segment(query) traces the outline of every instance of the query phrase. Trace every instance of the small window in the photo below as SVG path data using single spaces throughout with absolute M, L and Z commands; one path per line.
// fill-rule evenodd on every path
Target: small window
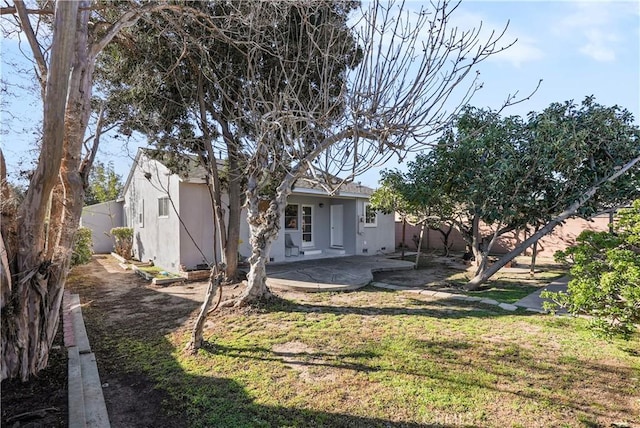
M 285 229 L 290 230 L 298 230 L 298 204 L 288 204 L 285 208 L 284 220 L 285 222 Z
M 158 217 L 168 217 L 169 215 L 169 198 L 167 197 L 163 197 L 158 199 Z
M 365 215 L 365 227 L 376 227 L 377 225 L 377 212 L 373 209 L 369 203 L 365 203 L 364 207 Z
M 141 228 L 145 227 L 144 226 L 144 200 L 140 200 L 138 205 L 138 226 Z

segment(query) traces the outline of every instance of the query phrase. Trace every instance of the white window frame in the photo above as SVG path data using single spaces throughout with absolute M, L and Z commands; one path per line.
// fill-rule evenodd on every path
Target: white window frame
M 374 212 L 373 222 L 368 221 L 367 210 L 371 205 L 369 202 L 365 202 L 364 205 L 364 210 L 363 214 L 364 222 L 364 227 L 377 227 L 377 218 L 378 214 L 374 209 L 373 214 Z
M 168 218 L 169 216 L 169 208 L 170 202 L 169 197 L 159 197 L 158 200 L 158 218 Z M 163 206 L 164 205 L 166 213 L 162 213 L 163 209 L 162 210 Z
M 290 203 L 292 204 L 287 204 L 285 208 L 284 223 L 284 229 L 290 231 L 299 231 L 300 229 L 300 205 L 296 203 Z M 296 225 L 295 227 L 288 227 L 288 221 L 290 222 L 290 220 L 294 218 L 290 215 L 288 220 L 287 218 L 286 213 L 286 207 L 288 207 L 289 206 L 295 206 L 296 208 L 296 215 L 295 219 Z
M 311 248 L 315 246 L 314 239 L 314 205 L 301 205 L 300 213 L 301 235 L 302 236 L 301 245 L 304 248 Z M 306 224 L 303 225 L 304 221 L 304 208 L 309 207 L 309 215 L 311 222 L 310 232 L 305 232 L 304 227 Z M 305 235 L 309 233 L 311 240 L 309 241 L 304 241 Z

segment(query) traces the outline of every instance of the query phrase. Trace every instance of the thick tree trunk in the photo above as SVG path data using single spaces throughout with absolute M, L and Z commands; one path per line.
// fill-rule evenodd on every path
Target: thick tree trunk
M 70 257 L 69 249 L 58 247 L 58 242 L 64 242 L 73 238 L 72 221 L 67 221 L 65 209 L 54 211 L 49 219 L 51 195 L 61 173 L 62 159 L 75 147 L 68 147 L 67 107 L 78 101 L 74 96 L 72 79 L 69 78 L 73 60 L 77 60 L 78 35 L 86 31 L 86 27 L 78 26 L 78 8 L 88 5 L 78 2 L 56 2 L 50 63 L 45 90 L 43 122 L 43 142 L 39 162 L 20 210 L 18 232 L 19 244 L 15 258 L 11 268 L 14 280 L 10 296 L 2 309 L 1 344 L 1 379 L 19 377 L 24 380 L 46 366 L 50 347 L 57 329 L 62 294 Z M 59 196 L 55 200 L 64 205 L 67 188 L 57 192 Z M 44 237 L 48 232 L 50 239 Z M 46 222 L 50 228 L 45 229 Z
M 487 253 L 482 246 L 483 239 L 480 233 L 480 216 L 475 213 L 472 220 L 471 237 L 471 247 L 473 255 L 475 260 L 476 270 L 476 275 L 481 272 L 485 270 L 487 265 Z
M 261 202 L 256 194 L 248 196 L 248 216 L 247 220 L 249 224 L 251 237 L 250 238 L 252 253 L 249 259 L 250 266 L 250 270 L 247 277 L 247 287 L 244 292 L 239 298 L 236 306 L 242 306 L 270 297 L 270 291 L 267 286 L 266 281 L 267 277 L 266 272 L 266 265 L 269 261 L 269 257 L 270 251 L 273 241 L 277 238 L 279 230 L 279 222 L 286 203 L 282 203 L 281 198 L 277 198 L 269 203 L 268 207 L 261 207 Z
M 237 268 L 238 264 L 238 253 L 240 234 L 240 226 L 242 199 L 241 182 L 242 174 L 238 159 L 237 146 L 232 144 L 228 149 L 229 155 L 229 172 L 228 188 L 229 202 L 229 208 L 227 238 L 226 257 L 226 273 L 229 280 L 237 278 L 238 274 Z
M 95 57 L 120 29 L 134 24 L 144 12 L 165 6 L 145 6 L 126 13 L 93 45 L 89 44 L 88 25 L 91 1 L 55 1 L 52 43 L 50 49 L 50 63 L 48 68 L 41 52 L 34 52 L 35 59 L 47 79 L 43 92 L 43 140 L 37 167 L 31 179 L 28 190 L 17 217 L 17 248 L 13 254 L 7 253 L 12 280 L 9 298 L 2 301 L 1 314 L 0 355 L 1 379 L 19 377 L 24 380 L 46 367 L 50 348 L 57 330 L 61 302 L 69 266 L 74 235 L 80 219 L 84 189 L 81 172 L 91 167 L 90 162 L 81 165 L 82 145 L 91 109 L 90 105 Z M 20 22 L 32 47 L 39 50 L 39 45 L 27 19 Z M 23 9 L 21 16 L 27 16 L 24 3 L 16 2 L 16 9 Z M 2 242 L 7 243 L 7 229 L 2 227 Z
M 288 174 L 281 183 L 276 192 L 275 196 L 269 201 L 259 199 L 259 189 L 256 177 L 249 176 L 246 193 L 248 210 L 247 219 L 250 229 L 250 241 L 252 253 L 249 259 L 250 269 L 247 278 L 247 287 L 242 295 L 237 299 L 236 306 L 242 306 L 250 304 L 259 300 L 269 298 L 271 294 L 266 282 L 266 265 L 269 261 L 270 249 L 279 232 L 280 226 L 280 220 L 284 213 L 287 199 L 296 176 Z
M 576 213 L 578 209 L 594 196 L 600 187 L 607 182 L 612 182 L 631 168 L 640 161 L 640 157 L 636 157 L 617 170 L 614 174 L 601 180 L 595 185 L 588 189 L 581 197 L 543 227 L 524 241 L 513 250 L 506 254 L 502 257 L 488 269 L 475 277 L 465 285 L 465 289 L 470 290 L 475 290 L 508 263 L 539 239 L 549 233 L 559 224 Z

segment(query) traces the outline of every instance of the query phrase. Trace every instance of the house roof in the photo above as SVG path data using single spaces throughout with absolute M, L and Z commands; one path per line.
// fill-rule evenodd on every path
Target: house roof
M 333 195 L 337 196 L 366 197 L 370 196 L 374 191 L 374 189 L 368 187 L 360 184 L 361 183 L 348 182 L 340 185 Z M 311 182 L 303 178 L 296 181 L 293 189 L 293 193 L 321 194 L 324 195 L 331 194 L 319 184 Z
M 302 177 L 295 182 L 293 189 L 293 194 L 321 195 L 326 196 L 326 195 L 348 197 L 369 197 L 375 190 L 371 188 L 354 182 L 341 183 L 336 189 L 332 191 L 317 183 L 312 182 L 309 178 Z M 202 184 L 206 184 L 207 170 L 201 164 L 196 155 L 185 155 L 188 161 L 181 172 L 177 174 L 180 180 L 187 183 Z M 140 165 L 141 157 L 153 149 L 145 148 L 139 148 L 123 189 L 123 194 L 125 193 L 133 177 L 136 166 Z M 224 160 L 217 160 L 219 168 L 224 166 Z M 157 161 L 165 165 L 165 163 L 158 159 L 153 159 Z

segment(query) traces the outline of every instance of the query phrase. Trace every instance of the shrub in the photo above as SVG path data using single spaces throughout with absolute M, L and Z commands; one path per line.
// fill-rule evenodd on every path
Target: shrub
M 568 263 L 572 266 L 570 272 L 573 277 L 568 286 L 568 293 L 543 293 L 542 297 L 552 299 L 554 303 L 546 303 L 544 308 L 552 310 L 558 307 L 563 307 L 573 314 L 583 313 L 592 316 L 590 327 L 599 334 L 609 337 L 616 335 L 629 339 L 636 329 L 635 324 L 640 323 L 640 200 L 636 200 L 631 208 L 620 210 L 614 225 L 614 233 L 586 231 L 582 232 L 577 239 L 577 244 L 555 254 L 556 260 Z
M 132 256 L 133 238 L 133 229 L 126 227 L 117 227 L 110 230 L 111 235 L 115 238 L 115 252 L 122 257 L 129 260 Z
M 92 233 L 91 229 L 85 227 L 81 227 L 77 231 L 74 238 L 73 251 L 71 261 L 71 265 L 74 266 L 88 263 L 91 259 L 93 251 L 92 248 L 93 244 L 92 239 Z

